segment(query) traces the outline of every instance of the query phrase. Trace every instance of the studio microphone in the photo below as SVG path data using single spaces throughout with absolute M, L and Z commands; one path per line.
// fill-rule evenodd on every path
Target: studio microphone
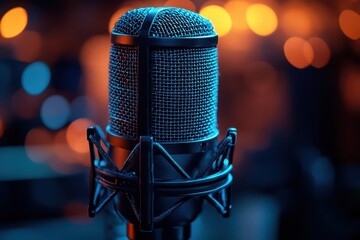
M 150 7 L 131 10 L 123 15 L 116 23 L 112 31 L 109 70 L 109 120 L 105 135 L 98 126 L 89 126 L 87 133 L 90 150 L 91 169 L 90 184 L 89 215 L 93 217 L 109 203 L 128 221 L 127 234 L 130 239 L 190 239 L 190 223 L 200 214 L 205 199 L 225 217 L 229 216 L 231 205 L 232 161 L 236 138 L 236 130 L 231 127 L 222 141 L 218 141 L 217 115 L 218 89 L 218 67 L 217 46 L 218 38 L 210 21 L 196 13 L 184 9 L 163 7 L 155 8 Z

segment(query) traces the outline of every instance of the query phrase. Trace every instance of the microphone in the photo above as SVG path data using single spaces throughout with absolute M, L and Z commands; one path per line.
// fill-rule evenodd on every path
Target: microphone
M 128 221 L 127 234 L 130 239 L 190 239 L 190 223 L 200 214 L 205 199 L 225 217 L 229 217 L 231 206 L 232 161 L 236 138 L 236 129 L 230 128 L 222 141 L 218 142 L 217 115 L 218 81 L 217 36 L 210 21 L 196 13 L 184 9 L 164 7 L 154 8 L 149 7 L 131 10 L 123 15 L 116 23 L 112 31 L 109 70 L 109 120 L 105 135 L 99 126 L 90 126 L 87 131 L 90 151 L 90 185 L 89 216 L 94 217 L 111 201 L 115 212 L 119 213 Z

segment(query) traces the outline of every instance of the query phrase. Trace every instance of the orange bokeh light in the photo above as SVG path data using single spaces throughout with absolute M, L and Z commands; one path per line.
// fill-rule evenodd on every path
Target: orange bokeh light
M 339 17 L 339 22 L 341 29 L 345 35 L 349 38 L 353 40 L 356 40 L 360 38 L 360 15 L 354 11 L 350 10 L 345 10 L 343 11 L 342 11 Z
M 74 153 L 70 147 L 67 142 L 66 135 L 66 129 L 62 129 L 57 132 L 54 139 L 54 153 L 56 157 L 59 161 L 64 163 L 69 164 L 73 163 L 73 157 Z
M 267 36 L 273 33 L 277 28 L 278 23 L 277 16 L 273 9 L 268 6 L 264 4 L 252 4 L 247 8 L 246 13 L 246 20 L 249 27 L 253 32 L 260 36 Z
M 108 28 L 109 28 L 109 32 L 111 33 L 113 28 L 120 17 L 128 11 L 132 9 L 129 7 L 123 7 L 125 8 L 121 8 L 116 11 L 111 17 Z
M 90 96 L 98 103 L 99 109 L 98 111 L 99 121 L 104 121 L 108 119 L 104 116 L 107 116 L 108 92 L 108 77 L 109 61 L 110 43 L 110 39 L 108 35 L 97 35 L 88 39 L 83 46 L 81 50 L 80 56 L 80 60 L 83 67 L 85 80 L 84 82 L 85 84 L 86 95 Z
M 202 9 L 208 6 L 213 5 L 224 7 L 224 1 L 218 0 L 208 0 L 206 1 L 202 4 L 200 9 Z
M 282 19 L 281 23 L 284 30 L 288 35 L 293 36 L 307 36 L 312 32 L 313 28 L 311 20 L 310 14 L 305 8 L 299 7 L 295 7 L 288 10 L 285 10 L 283 16 L 282 14 Z
M 34 128 L 29 131 L 26 136 L 25 141 L 25 149 L 27 154 L 30 159 L 36 162 L 40 162 L 49 161 L 51 160 L 52 153 L 52 149 L 51 145 L 53 142 L 53 137 L 52 135 L 47 129 L 43 128 Z
M 42 45 L 42 39 L 40 34 L 36 32 L 32 31 L 24 31 L 20 36 L 12 40 L 11 43 L 14 47 L 14 54 L 16 58 L 17 59 L 21 61 L 27 62 L 31 62 L 36 60 L 40 54 L 40 52 Z M 25 41 L 28 44 L 24 44 Z M 31 47 L 28 46 L 31 45 Z
M 87 208 L 88 208 L 87 204 L 80 202 L 68 202 L 64 207 L 64 217 L 68 220 L 75 223 L 79 224 L 83 224 L 88 223 L 91 221 L 87 215 Z
M 109 73 L 109 61 L 110 43 L 110 39 L 108 35 L 97 35 L 88 39 L 83 46 L 81 50 L 80 56 L 80 60 L 84 74 L 85 91 L 87 96 L 91 96 L 98 105 L 97 112 L 99 119 L 96 119 L 101 122 L 98 124 L 104 124 L 107 120 L 108 91 Z
M 182 8 L 192 11 L 195 11 L 196 9 L 196 7 L 194 3 L 190 0 L 169 0 L 164 3 L 164 6 L 168 6 Z
M 27 13 L 25 9 L 21 7 L 17 7 L 12 9 L 5 13 L 0 22 L 0 31 L 3 37 L 6 38 L 11 38 L 16 36 L 20 34 L 25 28 L 28 22 L 28 17 Z
M 225 50 L 232 53 L 239 52 L 252 52 L 252 54 L 256 54 L 257 50 L 258 49 L 254 49 L 254 46 L 258 43 L 254 39 L 254 37 L 250 31 L 245 31 L 247 32 L 232 32 L 230 36 L 230 34 L 220 39 L 220 44 L 218 45 L 219 51 Z M 232 61 L 228 59 L 238 59 L 239 55 L 237 54 L 230 54 L 232 55 L 227 55 L 227 59 L 231 62 Z M 230 64 L 226 66 L 230 66 L 231 65 L 236 67 L 237 70 L 237 64 Z
M 358 67 L 353 65 L 350 65 L 345 68 L 342 73 L 340 78 L 341 82 L 341 89 L 343 100 L 347 109 L 352 112 L 360 112 L 360 71 Z
M 245 1 L 233 0 L 229 0 L 223 7 L 227 10 L 231 17 L 232 21 L 232 26 L 234 30 L 239 31 L 243 31 L 248 29 L 248 26 L 246 20 L 246 11 L 249 5 L 251 5 L 247 2 Z
M 69 125 L 66 131 L 66 138 L 67 142 L 71 149 L 73 149 L 75 152 L 83 154 L 88 152 L 89 145 L 88 144 L 86 132 L 88 126 L 93 125 L 94 125 L 92 121 L 88 119 L 82 118 L 74 121 Z
M 308 40 L 309 44 L 311 45 L 314 53 L 314 56 L 311 65 L 317 68 L 321 68 L 325 66 L 329 61 L 330 60 L 331 52 L 329 47 L 327 43 L 322 39 L 318 37 L 313 37 L 309 39 Z
M 228 12 L 222 7 L 215 5 L 210 5 L 206 6 L 200 10 L 199 14 L 206 18 L 210 20 L 214 26 L 215 30 L 219 37 L 223 36 L 229 33 L 230 29 L 231 31 L 232 23 L 231 18 Z
M 312 47 L 309 42 L 301 38 L 297 37 L 291 37 L 285 42 L 284 47 L 284 52 L 287 59 L 294 67 L 301 69 L 305 68 L 311 64 L 313 60 L 314 56 L 314 53 Z

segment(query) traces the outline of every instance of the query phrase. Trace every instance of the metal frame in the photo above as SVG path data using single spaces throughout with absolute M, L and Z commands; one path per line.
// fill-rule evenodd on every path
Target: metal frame
M 117 168 L 114 162 L 102 146 L 110 147 L 106 141 L 103 132 L 98 126 L 90 126 L 87 131 L 87 138 L 89 142 L 90 154 L 90 195 L 88 212 L 90 217 L 93 217 L 101 211 L 107 203 L 113 199 L 118 193 L 126 193 L 132 205 L 135 214 L 138 218 L 140 225 L 140 229 L 144 231 L 151 231 L 154 223 L 161 221 L 165 217 L 184 203 L 193 197 L 202 196 L 225 217 L 229 217 L 231 206 L 232 161 L 234 149 L 236 141 L 236 129 L 230 128 L 227 133 L 227 135 L 218 145 L 216 151 L 204 167 L 195 178 L 191 178 L 186 172 L 172 157 L 162 145 L 158 142 L 154 142 L 151 136 L 141 136 L 138 144 L 133 148 L 121 169 Z M 183 177 L 179 179 L 157 181 L 154 177 L 154 152 L 161 154 L 168 163 Z M 155 195 L 162 196 L 182 197 L 178 202 L 158 216 L 154 216 L 154 204 L 153 200 Z M 140 160 L 139 168 L 139 176 L 136 176 L 132 173 L 127 172 L 127 169 L 138 156 Z M 140 206 L 137 207 L 131 196 L 136 192 L 140 192 Z M 106 196 L 101 196 L 101 192 L 111 193 Z M 206 175 L 212 169 L 212 174 Z M 101 191 L 105 188 L 108 191 Z

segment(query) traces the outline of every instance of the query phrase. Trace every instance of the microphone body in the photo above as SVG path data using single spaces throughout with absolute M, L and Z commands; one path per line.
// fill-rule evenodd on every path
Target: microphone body
M 200 196 L 190 198 L 184 203 L 179 202 L 185 197 L 179 196 L 154 195 L 152 200 L 146 195 L 146 200 L 152 201 L 154 205 L 153 213 L 151 214 L 153 219 L 148 223 L 149 228 L 146 232 L 139 231 L 140 227 L 139 219 L 146 209 L 141 209 L 140 200 L 140 190 L 131 197 L 125 193 L 119 195 L 119 201 L 117 205 L 117 210 L 121 213 L 123 217 L 132 224 L 128 227 L 128 234 L 130 239 L 190 239 L 190 223 L 198 216 L 201 211 L 204 199 Z M 173 154 L 172 157 L 191 178 L 195 178 L 200 169 L 205 166 L 208 160 L 214 152 L 214 148 L 205 152 L 193 153 Z M 174 180 L 182 177 L 166 160 L 161 154 L 156 151 L 152 150 L 154 152 L 153 159 L 153 166 L 152 170 L 154 174 L 154 179 L 163 180 Z M 117 147 L 110 147 L 110 154 L 113 159 L 124 160 L 131 152 Z M 130 172 L 137 176 L 141 176 L 141 166 L 140 157 L 133 159 L 133 164 L 127 168 L 127 172 Z M 173 211 L 166 213 L 169 209 L 171 209 L 179 203 L 182 204 Z M 150 228 L 153 232 L 148 232 Z
M 88 127 L 91 164 L 89 216 L 94 216 L 109 202 L 116 198 L 116 209 L 128 222 L 128 238 L 133 239 L 190 239 L 190 223 L 200 214 L 204 198 L 217 209 L 224 217 L 228 217 L 231 207 L 230 194 L 232 159 L 236 136 L 236 129 L 229 129 L 226 139 L 218 143 L 217 114 L 218 73 L 217 54 L 217 36 L 210 22 L 197 14 L 183 9 L 173 8 L 139 8 L 126 13 L 116 23 L 112 33 L 109 74 L 109 123 L 106 129 L 106 139 L 98 127 Z

